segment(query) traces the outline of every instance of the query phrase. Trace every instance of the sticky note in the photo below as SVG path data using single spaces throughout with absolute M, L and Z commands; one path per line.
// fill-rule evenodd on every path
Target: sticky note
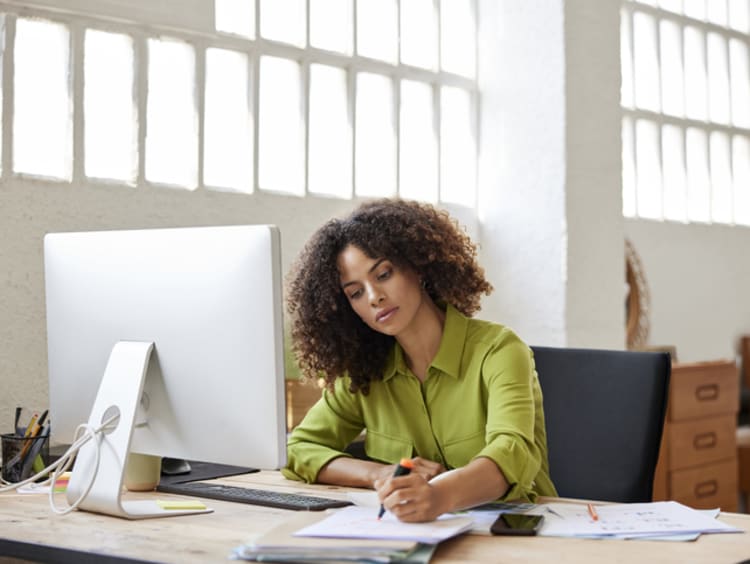
M 56 481 L 53 489 L 54 493 L 61 493 L 66 491 L 70 477 L 71 473 L 72 472 L 68 471 L 62 474 Z
M 168 510 L 202 510 L 207 508 L 202 502 L 196 500 L 157 500 L 157 504 L 163 509 Z

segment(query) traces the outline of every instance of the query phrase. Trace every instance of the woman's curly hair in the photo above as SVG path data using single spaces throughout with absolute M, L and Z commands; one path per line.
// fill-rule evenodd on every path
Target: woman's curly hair
M 493 291 L 476 259 L 477 248 L 465 232 L 447 213 L 427 204 L 397 199 L 382 199 L 363 203 L 345 219 L 332 219 L 322 226 L 305 245 L 287 277 L 287 308 L 291 318 L 291 332 L 293 347 L 303 377 L 323 377 L 329 386 L 340 376 L 348 374 L 351 380 L 350 391 L 368 393 L 370 381 L 381 379 L 387 357 L 394 343 L 394 337 L 377 332 L 366 325 L 354 311 L 341 287 L 337 261 L 340 252 L 349 245 L 355 246 L 372 258 L 385 258 L 397 265 L 411 268 L 418 274 L 431 298 L 437 303 L 449 303 L 468 317 L 480 309 L 481 295 Z

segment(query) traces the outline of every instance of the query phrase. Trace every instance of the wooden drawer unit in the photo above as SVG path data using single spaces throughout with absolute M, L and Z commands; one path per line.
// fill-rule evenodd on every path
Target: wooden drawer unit
M 732 413 L 736 415 L 738 409 L 739 395 L 739 388 L 738 371 L 734 361 L 718 361 L 689 364 L 681 364 L 677 363 L 672 366 L 672 372 L 669 397 L 668 416 L 668 421 L 679 421 L 716 415 Z
M 736 460 L 731 459 L 718 463 L 698 466 L 694 468 L 671 472 L 670 484 L 672 493 L 672 498 L 688 506 L 699 508 L 714 508 L 719 507 L 723 510 L 736 511 L 738 486 L 737 479 L 737 467 Z
M 669 429 L 669 449 L 670 467 L 672 471 L 733 458 L 736 452 L 736 416 L 732 414 L 670 423 Z
M 675 363 L 672 367 L 668 408 L 659 460 L 655 477 L 654 500 L 675 500 L 695 508 L 720 508 L 725 511 L 737 511 L 737 486 L 736 421 L 739 399 L 739 384 L 737 367 L 733 360 L 696 363 Z
M 286 387 L 287 431 L 291 432 L 302 420 L 309 409 L 322 397 L 322 383 L 316 382 L 296 380 L 286 380 Z

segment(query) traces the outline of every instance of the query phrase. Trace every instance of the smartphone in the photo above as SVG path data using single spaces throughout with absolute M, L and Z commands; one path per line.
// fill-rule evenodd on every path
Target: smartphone
M 504 513 L 499 515 L 495 522 L 491 526 L 490 530 L 493 535 L 523 535 L 528 536 L 535 535 L 540 528 L 543 522 L 544 516 L 540 515 L 531 515 Z

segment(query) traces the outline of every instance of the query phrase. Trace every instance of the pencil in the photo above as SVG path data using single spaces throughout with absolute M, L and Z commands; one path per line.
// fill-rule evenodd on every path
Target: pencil
M 587 505 L 589 514 L 594 521 L 598 521 L 598 514 L 593 504 L 589 503 Z

